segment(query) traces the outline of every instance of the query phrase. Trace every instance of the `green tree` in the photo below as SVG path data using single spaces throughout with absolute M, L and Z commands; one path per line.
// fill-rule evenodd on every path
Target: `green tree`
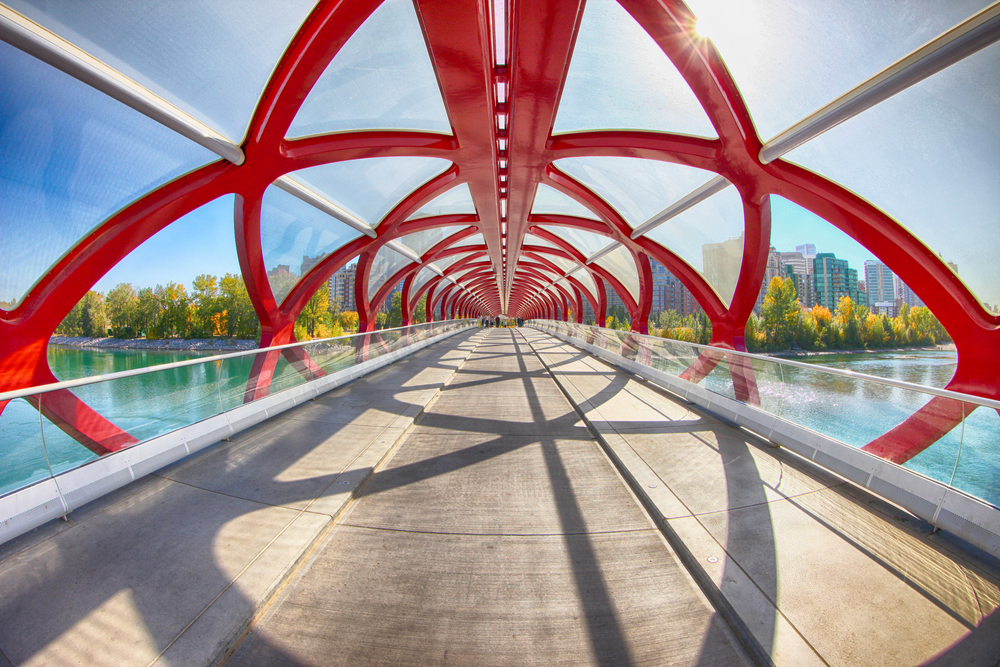
M 117 338 L 131 338 L 139 334 L 137 324 L 138 296 L 130 283 L 121 283 L 109 291 L 105 299 L 105 307 L 111 335 Z
M 307 336 L 306 340 L 316 337 L 325 337 L 333 324 L 329 309 L 329 286 L 325 282 L 310 298 L 296 320 L 296 324 L 302 327 Z
M 425 293 L 418 301 L 414 308 L 413 312 L 411 314 L 411 320 L 413 324 L 418 324 L 426 322 L 426 307 L 427 297 Z
M 88 291 L 81 301 L 82 306 L 80 327 L 83 336 L 94 337 L 107 337 L 109 325 L 105 309 L 105 304 L 103 294 L 93 291 Z
M 219 301 L 219 286 L 217 277 L 206 274 L 196 276 L 192 284 L 193 289 L 190 298 L 191 309 L 190 314 L 191 326 L 188 334 L 195 338 L 212 337 L 224 334 L 222 318 L 223 309 Z
M 170 282 L 165 286 L 157 285 L 154 292 L 163 309 L 158 324 L 161 336 L 177 336 L 183 338 L 188 335 L 190 320 L 190 301 L 184 285 Z
M 392 294 L 387 315 L 387 328 L 393 328 L 402 326 L 402 293 L 397 291 Z
M 137 292 L 135 323 L 136 335 L 144 335 L 148 338 L 155 338 L 159 336 L 157 328 L 163 308 L 155 291 L 151 288 L 142 288 Z
M 260 324 L 242 277 L 228 272 L 220 281 L 219 290 L 219 303 L 222 310 L 225 314 L 226 332 L 228 336 L 244 339 L 260 338 Z
M 68 336 L 83 336 L 82 324 L 83 316 L 83 300 L 77 302 L 56 329 L 55 333 Z
M 773 277 L 769 284 L 761 311 L 761 316 L 768 348 L 775 350 L 788 348 L 792 342 L 801 312 L 797 299 L 794 283 L 791 278 Z

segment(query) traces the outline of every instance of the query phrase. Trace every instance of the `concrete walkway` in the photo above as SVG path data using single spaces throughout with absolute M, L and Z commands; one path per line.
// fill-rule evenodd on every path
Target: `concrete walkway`
M 477 337 L 478 345 L 398 449 L 384 470 L 376 473 L 353 508 L 329 534 L 232 657 L 228 665 L 746 665 L 741 648 L 623 482 L 600 447 L 518 332 L 500 329 Z

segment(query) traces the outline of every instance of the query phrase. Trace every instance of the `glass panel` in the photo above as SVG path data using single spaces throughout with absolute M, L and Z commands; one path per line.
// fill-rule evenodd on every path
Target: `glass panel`
M 698 31 L 712 40 L 724 59 L 748 105 L 762 140 L 770 139 L 821 107 L 989 4 L 989 0 L 956 0 L 909 7 L 904 11 L 895 0 L 843 0 L 838 2 L 805 4 L 796 0 L 689 0 L 688 5 L 698 18 Z
M 459 253 L 454 255 L 450 255 L 446 257 L 435 259 L 432 264 L 443 271 L 450 266 L 461 259 L 468 257 L 470 253 Z
M 424 285 L 438 274 L 428 267 L 425 267 L 418 272 L 411 287 L 411 296 L 418 293 L 419 291 Z
M 113 214 L 157 186 L 218 158 L 213 154 L 108 97 L 0 41 L 0 175 L 0 247 L 0 308 L 9 309 L 27 293 L 37 279 L 81 238 Z
M 1000 135 L 1000 44 L 995 44 L 838 126 L 788 154 L 787 158 L 843 184 L 885 211 L 944 259 L 980 300 L 1000 309 L 1000 283 L 996 257 L 1000 254 Z
M 530 234 L 525 234 L 523 244 L 527 244 L 541 246 L 551 248 L 555 248 L 561 250 L 558 246 L 536 235 Z
M 554 133 L 599 129 L 633 129 L 665 131 L 712 137 L 716 136 L 713 126 L 696 98 L 673 64 L 649 35 L 621 5 L 613 0 L 589 0 L 586 5 L 554 126 Z
M 485 264 L 480 266 L 475 266 L 468 268 L 464 267 L 448 275 L 448 277 L 455 281 L 460 281 L 461 278 L 467 274 L 474 271 L 481 271 L 487 268 Z
M 561 276 L 555 272 L 536 263 L 532 263 L 529 268 L 542 274 L 551 282 L 554 282 L 560 278 Z
M 447 237 L 469 227 L 464 225 L 453 226 L 434 228 L 401 237 L 398 241 L 419 255 L 422 256 L 431 248 Z
M 313 87 L 289 128 L 288 137 L 299 137 L 340 131 L 374 129 L 393 130 L 397 129 L 420 130 L 450 134 L 451 128 L 431 60 L 413 4 L 410 0 L 386 0 L 373 12 L 344 45 Z
M 729 187 L 715 195 L 649 231 L 645 236 L 656 241 L 675 253 L 700 272 L 727 305 L 732 301 L 741 268 L 743 251 L 744 213 L 742 200 L 735 187 Z
M 412 260 L 398 253 L 387 246 L 383 246 L 376 254 L 371 267 L 368 285 L 368 297 L 370 301 L 386 281 L 398 271 L 408 264 L 412 264 Z
M 454 243 L 449 247 L 461 247 L 475 245 L 481 245 L 486 244 L 482 233 L 478 233 Z
M 590 272 L 585 270 L 581 270 L 573 273 L 571 277 L 577 280 L 587 288 L 594 297 L 597 297 L 597 286 Z
M 716 176 L 712 172 L 667 162 L 637 158 L 609 157 L 586 157 L 556 160 L 556 166 L 591 189 L 611 205 L 625 220 L 633 228 L 645 222 L 678 200 Z
M 39 419 L 39 412 L 24 399 L 17 399 L 8 403 L 0 416 L 0 495 L 37 482 L 50 476 L 49 463 L 55 474 L 98 457 L 57 428 L 44 416 Z M 44 450 L 40 437 L 40 428 L 44 428 L 45 440 Z
M 243 405 L 250 375 L 257 353 L 224 360 L 212 359 L 190 366 L 159 370 L 142 375 L 101 382 L 76 388 L 73 393 L 107 419 L 141 441 L 147 440 Z M 22 399 L 10 401 L 0 416 L 0 496 L 48 477 L 50 469 L 57 474 L 96 459 L 96 455 L 74 440 Z M 425 339 L 466 325 L 462 323 L 429 323 L 400 330 L 322 340 L 298 348 L 328 374 L 354 365 L 361 358 L 370 359 Z M 57 377 L 65 380 L 205 357 L 211 353 L 189 350 L 103 349 L 54 346 L 49 348 L 49 363 Z M 268 352 L 278 356 L 269 394 L 303 384 L 311 374 L 298 362 L 291 364 L 280 353 Z M 53 395 L 41 394 L 43 405 Z
M 597 251 L 605 247 L 611 242 L 610 238 L 587 231 L 565 226 L 544 225 L 539 227 L 565 240 L 572 246 L 578 250 L 587 258 Z
M 351 160 L 313 167 L 289 174 L 295 179 L 338 205 L 373 227 L 378 225 L 382 220 L 398 203 L 424 183 L 447 170 L 452 165 L 449 161 L 436 158 L 410 157 L 382 157 Z
M 265 190 L 261 214 L 261 244 L 264 262 L 272 292 L 279 303 L 285 298 L 300 277 L 330 254 L 363 234 L 292 195 L 272 185 Z
M 5 3 L 234 141 L 240 144 L 262 91 L 285 48 L 315 4 L 315 0 L 272 0 L 249 3 L 234 3 L 224 0 L 154 3 L 123 0 L 9 0 Z
M 434 199 L 423 206 L 408 219 L 416 219 L 433 216 L 457 214 L 476 214 L 476 210 L 471 196 L 471 192 L 467 183 L 462 183 Z
M 1000 506 L 1000 487 L 996 484 L 1000 476 L 1000 443 L 997 438 L 1000 433 L 1000 416 L 997 411 L 984 407 L 979 407 L 966 418 L 964 426 L 957 427 L 948 435 L 953 438 L 958 435 L 962 443 L 958 464 L 955 469 L 953 485 L 996 506 Z M 915 463 L 922 454 L 911 461 Z M 907 465 L 911 467 L 917 469 L 915 465 Z
M 573 216 L 596 220 L 601 220 L 598 216 L 581 203 L 554 188 L 544 184 L 539 184 L 537 188 L 531 211 L 532 214 L 549 214 Z
M 577 263 L 565 258 L 547 254 L 542 255 L 546 259 L 562 269 L 564 273 L 579 265 Z
M 625 247 L 621 246 L 594 262 L 606 269 L 622 283 L 635 301 L 639 302 L 639 276 L 632 256 Z

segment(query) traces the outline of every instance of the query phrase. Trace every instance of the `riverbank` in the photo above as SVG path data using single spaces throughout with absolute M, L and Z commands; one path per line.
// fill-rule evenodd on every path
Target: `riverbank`
M 242 351 L 256 349 L 259 343 L 255 340 L 218 338 L 214 339 L 167 339 L 149 340 L 142 338 L 129 339 L 57 336 L 52 336 L 49 341 L 50 345 L 79 348 L 118 349 L 165 351 L 207 351 L 211 352 L 234 351 Z
M 836 355 L 869 354 L 901 353 L 912 352 L 941 351 L 949 351 L 954 352 L 958 350 L 953 342 L 941 345 L 870 349 L 844 349 L 822 350 L 786 350 L 756 353 L 764 356 L 785 357 L 806 357 Z

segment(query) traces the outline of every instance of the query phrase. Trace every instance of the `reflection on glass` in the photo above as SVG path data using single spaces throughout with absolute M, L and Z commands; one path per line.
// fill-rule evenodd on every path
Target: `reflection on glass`
M 951 266 L 980 300 L 1000 309 L 1000 288 L 996 260 L 1000 247 L 1000 112 L 996 99 L 1000 99 L 1000 44 L 995 44 L 904 91 L 789 153 L 786 158 L 828 177 L 861 195 L 908 229 Z
M 370 269 L 368 287 L 368 297 L 370 301 L 386 281 L 398 271 L 405 266 L 412 263 L 411 259 L 393 250 L 387 246 L 383 246 L 376 254 Z
M 94 89 L 0 41 L 0 163 L 0 221 L 3 237 L 0 259 L 0 308 L 8 309 L 19 300 L 55 261 L 100 223 L 152 189 L 191 170 L 218 159 L 215 155 Z
M 639 300 L 639 278 L 637 269 L 631 253 L 624 246 L 620 246 L 594 262 L 604 268 L 623 284 L 637 304 Z
M 412 2 L 408 0 L 385 0 L 366 20 L 343 46 L 313 87 L 289 128 L 288 137 L 296 137 L 353 130 L 382 129 L 423 130 L 450 134 L 451 128 L 423 34 Z
M 742 263 L 744 236 L 744 215 L 742 199 L 735 188 L 729 187 L 647 232 L 645 236 L 656 241 L 679 256 L 702 274 L 708 283 L 714 288 L 726 305 L 730 303 L 736 288 Z
M 267 276 L 275 299 L 280 303 L 291 290 L 300 277 L 330 254 L 361 235 L 358 231 L 275 186 L 268 186 L 263 197 L 261 213 L 261 244 Z
M 778 417 L 859 449 L 906 421 L 932 400 L 930 393 L 894 387 L 861 378 L 837 376 L 820 368 L 806 369 L 759 358 L 749 360 L 675 340 L 649 338 L 650 358 L 642 363 L 677 377 L 711 357 L 718 362 L 698 383 L 714 393 L 748 403 Z M 902 465 L 907 468 L 994 504 L 1000 504 L 1000 489 L 995 482 L 1000 474 L 1000 418 L 995 410 L 979 407 L 949 432 Z M 818 363 L 883 377 L 940 386 L 950 379 L 957 361 L 954 351 L 916 351 L 903 354 L 890 353 L 821 356 Z M 630 358 L 627 333 L 582 325 L 541 320 L 542 328 L 552 328 Z M 936 407 L 929 416 L 925 408 L 923 420 L 934 424 L 936 418 L 960 413 L 960 403 L 951 399 L 934 399 Z M 739 397 L 732 371 L 741 369 L 742 377 L 752 379 L 758 397 Z M 752 368 L 752 377 L 745 369 Z
M 716 136 L 715 130 L 694 94 L 661 48 L 622 6 L 613 0 L 588 0 L 585 8 L 553 129 L 554 133 L 601 129 L 634 129 L 672 132 L 711 137 Z
M 15 399 L 6 405 L 0 417 L 0 495 L 45 479 L 50 476 L 49 463 L 60 469 L 64 469 L 69 465 L 78 465 L 97 457 L 92 452 L 67 436 L 44 417 L 39 418 L 39 412 L 24 399 Z M 44 449 L 40 436 L 44 424 L 46 440 Z

